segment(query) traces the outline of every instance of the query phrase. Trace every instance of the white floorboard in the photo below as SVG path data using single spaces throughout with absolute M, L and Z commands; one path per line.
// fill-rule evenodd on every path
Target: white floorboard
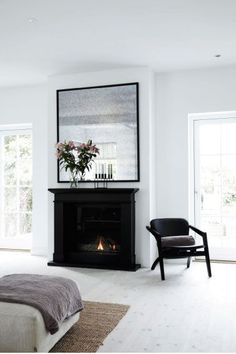
M 42 257 L 33 257 L 26 253 L 2 251 L 0 255 L 0 276 L 13 273 L 33 273 L 66 276 L 78 282 L 84 300 L 127 304 L 131 306 L 129 311 L 112 333 L 108 336 L 98 351 L 103 352 L 236 352 L 236 264 L 212 264 L 213 277 L 209 279 L 207 275 L 205 263 L 192 263 L 190 269 L 186 269 L 184 264 L 166 264 L 166 281 L 160 281 L 159 267 L 153 272 L 148 269 L 142 269 L 136 272 L 129 272 L 75 268 L 47 267 L 47 260 Z

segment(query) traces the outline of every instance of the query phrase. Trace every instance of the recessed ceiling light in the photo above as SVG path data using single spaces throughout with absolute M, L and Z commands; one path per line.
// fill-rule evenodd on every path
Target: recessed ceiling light
M 37 18 L 33 17 L 30 17 L 27 19 L 28 23 L 33 24 L 37 22 L 38 21 Z
M 220 58 L 221 56 L 221 54 L 217 54 L 213 57 Z

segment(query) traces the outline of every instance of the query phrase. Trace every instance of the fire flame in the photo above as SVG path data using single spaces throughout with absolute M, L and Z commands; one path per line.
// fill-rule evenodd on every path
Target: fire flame
M 97 250 L 102 250 L 103 252 L 104 249 L 101 238 L 100 237 L 99 242 L 97 248 Z

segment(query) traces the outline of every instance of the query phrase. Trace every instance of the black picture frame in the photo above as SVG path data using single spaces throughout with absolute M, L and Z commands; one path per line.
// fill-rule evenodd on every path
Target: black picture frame
M 117 84 L 63 89 L 56 90 L 57 110 L 57 142 L 62 142 L 65 140 L 74 140 L 80 142 L 85 142 L 90 139 L 100 148 L 100 154 L 96 159 L 96 167 L 100 166 L 99 161 L 104 161 L 105 168 L 109 163 L 113 164 L 113 173 L 108 182 L 140 182 L 139 136 L 139 82 Z M 57 164 L 57 179 L 58 183 L 69 183 L 69 176 Z M 83 182 L 94 182 L 96 173 L 92 170 Z

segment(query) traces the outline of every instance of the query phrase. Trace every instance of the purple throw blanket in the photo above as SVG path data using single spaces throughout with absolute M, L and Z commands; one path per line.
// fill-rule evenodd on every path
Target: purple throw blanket
M 31 274 L 12 274 L 0 278 L 0 302 L 18 303 L 32 306 L 40 311 L 44 320 L 46 329 L 52 334 L 56 333 L 59 329 L 60 324 L 67 318 L 83 309 L 83 305 L 78 287 L 74 281 L 61 277 Z

